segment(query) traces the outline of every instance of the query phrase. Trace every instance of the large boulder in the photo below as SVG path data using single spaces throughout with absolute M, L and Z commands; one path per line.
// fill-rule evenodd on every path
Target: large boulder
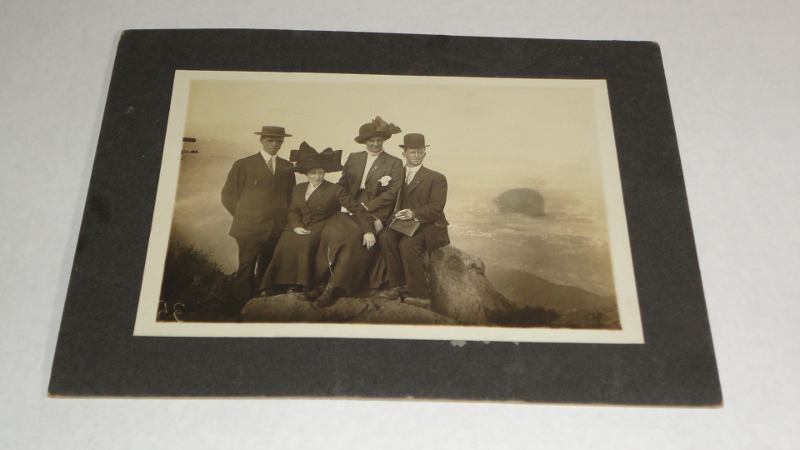
M 485 267 L 483 262 L 480 258 L 466 253 L 453 246 L 446 246 L 431 253 L 431 283 L 433 290 L 432 309 L 463 324 L 484 325 L 493 323 L 500 317 L 506 316 L 514 310 L 514 305 L 495 289 L 485 276 Z
M 518 188 L 509 190 L 504 192 L 493 201 L 498 205 L 500 213 L 519 213 L 531 216 L 541 216 L 545 214 L 545 204 L 543 196 L 535 190 L 526 188 Z

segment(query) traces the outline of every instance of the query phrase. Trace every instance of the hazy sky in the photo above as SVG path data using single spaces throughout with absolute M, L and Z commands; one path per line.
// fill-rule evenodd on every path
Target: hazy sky
M 377 115 L 399 126 L 403 131 L 386 142 L 384 150 L 399 157 L 402 134 L 421 131 L 430 145 L 425 165 L 446 175 L 452 185 L 480 184 L 488 188 L 530 187 L 531 180 L 541 180 L 560 189 L 591 190 L 599 185 L 594 89 L 578 82 L 573 87 L 537 85 L 520 80 L 508 84 L 505 80 L 471 78 L 454 84 L 441 77 L 392 77 L 334 79 L 328 76 L 298 75 L 295 81 L 288 81 L 285 75 L 281 81 L 232 81 L 192 80 L 185 135 L 200 139 L 237 143 L 234 152 L 242 155 L 257 151 L 260 147 L 255 131 L 265 124 L 284 126 L 293 137 L 287 138 L 280 155 L 285 157 L 304 140 L 318 150 L 330 146 L 348 153 L 365 149 L 353 140 L 360 126 Z

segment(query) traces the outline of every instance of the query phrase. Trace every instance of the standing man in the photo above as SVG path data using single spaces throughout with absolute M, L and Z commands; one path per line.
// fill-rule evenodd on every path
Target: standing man
M 386 123 L 378 116 L 372 122 L 362 125 L 359 130 L 359 135 L 355 137 L 355 142 L 366 145 L 366 151 L 351 153 L 348 157 L 343 169 L 342 175 L 338 183 L 358 202 L 362 205 L 368 214 L 372 217 L 377 234 L 388 224 L 399 191 L 402 184 L 403 168 L 401 160 L 384 152 L 383 147 L 384 141 L 402 130 L 393 124 Z
M 254 155 L 240 159 L 233 164 L 221 193 L 222 204 L 234 218 L 229 234 L 236 240 L 238 248 L 238 268 L 235 275 L 234 286 L 235 307 L 237 311 L 248 300 L 253 297 L 256 280 L 260 281 L 271 259 L 277 242 L 286 224 L 286 214 L 292 191 L 296 183 L 292 164 L 284 159 L 276 156 L 282 145 L 285 137 L 290 137 L 282 126 L 263 126 L 260 132 L 255 132 L 260 138 L 262 148 L 260 152 Z
M 389 286 L 399 297 L 408 294 L 416 298 L 431 299 L 431 293 L 423 255 L 449 243 L 448 224 L 443 211 L 447 196 L 447 180 L 443 175 L 422 165 L 426 152 L 425 137 L 417 132 L 404 135 L 403 155 L 406 160 L 404 181 L 397 203 L 397 207 L 393 217 L 398 222 L 397 226 L 393 225 L 378 237 L 382 254 L 386 262 Z

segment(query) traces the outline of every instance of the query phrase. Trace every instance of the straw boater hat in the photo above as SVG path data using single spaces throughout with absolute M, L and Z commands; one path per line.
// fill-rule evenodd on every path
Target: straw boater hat
M 409 133 L 404 136 L 404 143 L 398 146 L 404 149 L 404 150 L 409 148 L 413 149 L 417 149 L 429 147 L 430 146 L 425 144 L 425 138 L 423 134 L 417 133 Z
M 263 126 L 260 132 L 258 131 L 253 133 L 262 136 L 277 137 L 291 137 L 292 135 L 285 133 L 285 128 L 276 126 Z
M 303 140 L 298 150 L 292 150 L 290 153 L 290 161 L 295 163 L 294 172 L 305 173 L 312 169 L 321 168 L 327 172 L 334 172 L 341 171 L 343 168 L 341 164 L 342 150 L 333 150 L 329 147 L 320 152 L 318 152 Z
M 374 137 L 381 137 L 384 139 L 389 139 L 392 135 L 402 131 L 400 128 L 391 123 L 385 122 L 380 116 L 376 116 L 371 122 L 363 124 L 359 129 L 359 135 L 354 139 L 358 143 L 363 144 L 368 140 Z

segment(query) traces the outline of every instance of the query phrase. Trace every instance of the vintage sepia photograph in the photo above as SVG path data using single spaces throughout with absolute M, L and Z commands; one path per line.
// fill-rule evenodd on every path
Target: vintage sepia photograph
M 644 343 L 607 89 L 605 80 L 496 78 L 217 71 L 176 71 L 156 201 L 134 334 L 139 336 L 328 337 L 550 342 Z

